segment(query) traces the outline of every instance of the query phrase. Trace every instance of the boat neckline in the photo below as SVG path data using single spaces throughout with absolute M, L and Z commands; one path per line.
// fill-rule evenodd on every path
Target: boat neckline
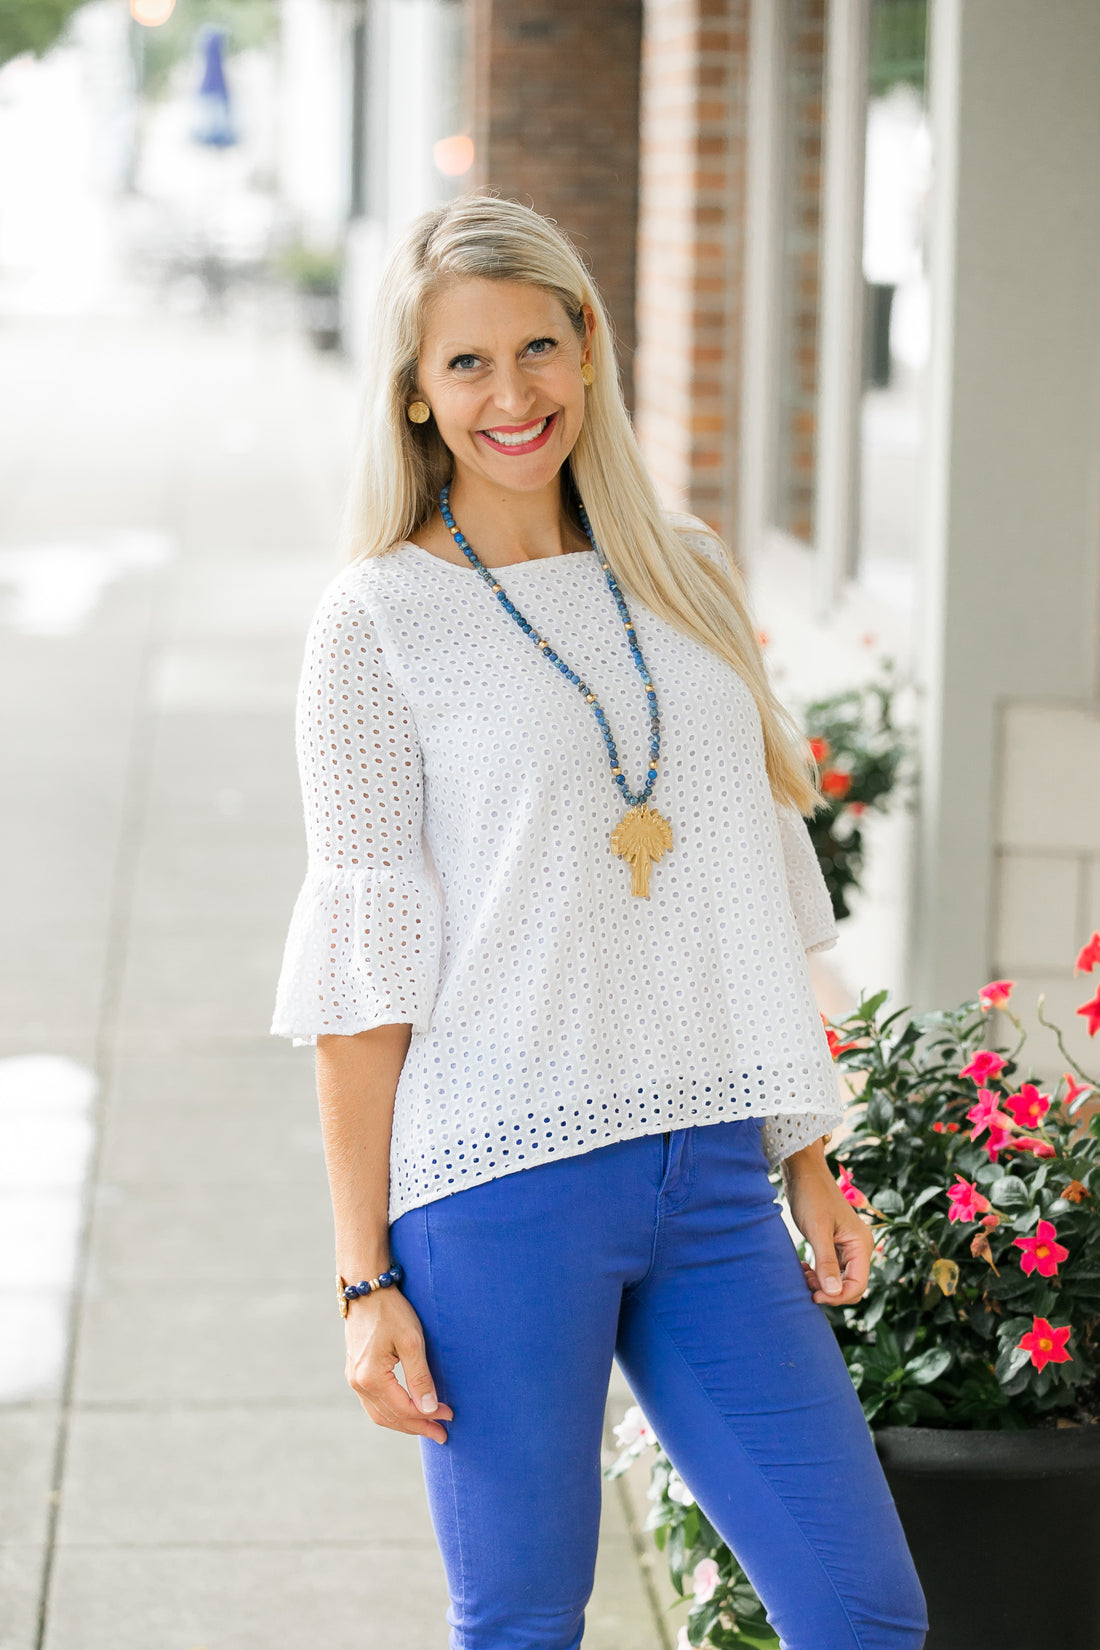
M 489 568 L 491 573 L 509 573 L 548 565 L 555 566 L 567 562 L 579 562 L 589 566 L 595 562 L 595 553 L 590 549 L 573 551 L 557 556 L 540 558 Z M 468 564 L 462 565 L 450 562 L 412 541 L 405 541 L 397 548 L 414 551 L 418 555 L 434 564 L 458 574 L 480 576 L 477 569 Z

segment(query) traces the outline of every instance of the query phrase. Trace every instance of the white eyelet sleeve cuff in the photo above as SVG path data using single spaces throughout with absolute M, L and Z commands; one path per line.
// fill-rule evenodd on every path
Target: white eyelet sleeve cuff
M 293 910 L 277 992 L 272 1033 L 292 1038 L 295 1044 L 314 1043 L 318 1034 L 352 1034 L 384 1024 L 410 1023 L 416 1033 L 429 1030 L 437 987 L 440 945 L 437 893 L 427 875 L 394 877 L 368 870 L 350 873 L 326 868 L 308 872 Z
M 830 949 L 837 943 L 838 931 L 829 894 L 804 818 L 792 806 L 776 805 L 789 895 L 799 934 L 806 952 L 820 952 Z
M 309 630 L 297 701 L 296 742 L 308 843 L 308 868 L 293 910 L 279 979 L 271 1033 L 309 1044 L 322 1034 L 352 1034 L 388 1023 L 410 1023 L 415 1031 L 427 1031 L 437 995 L 442 945 L 442 904 L 438 883 L 425 858 L 422 835 L 423 759 L 412 714 L 390 673 L 367 609 L 345 574 L 325 591 Z

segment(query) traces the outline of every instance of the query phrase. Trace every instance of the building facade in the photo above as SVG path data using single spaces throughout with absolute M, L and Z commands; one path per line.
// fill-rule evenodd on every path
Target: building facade
M 730 542 L 746 571 L 780 691 L 793 703 L 868 678 L 887 655 L 910 677 L 921 770 L 918 807 L 874 827 L 868 892 L 845 930 L 825 999 L 885 985 L 922 1006 L 960 1001 L 995 974 L 1018 978 L 1022 1007 L 1044 990 L 1081 1056 L 1089 1053 L 1071 967 L 1078 947 L 1100 920 L 1100 162 L 1100 9 L 1087 0 L 691 0 L 364 0 L 358 12 L 367 97 L 353 148 L 386 189 L 361 196 L 351 220 L 359 303 L 398 223 L 446 192 L 473 186 L 527 201 L 573 235 L 609 301 L 639 438 L 666 502 L 704 516 Z M 462 178 L 432 171 L 432 144 L 450 128 L 473 137 L 472 164 Z M 398 138 L 379 112 L 403 110 Z

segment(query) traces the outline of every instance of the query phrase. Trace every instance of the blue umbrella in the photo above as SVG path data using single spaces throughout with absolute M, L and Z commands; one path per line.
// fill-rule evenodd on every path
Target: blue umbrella
M 207 25 L 200 34 L 199 49 L 203 59 L 203 76 L 197 95 L 196 115 L 191 134 L 194 141 L 207 146 L 223 148 L 235 145 L 239 139 L 232 112 L 224 62 L 225 30 Z

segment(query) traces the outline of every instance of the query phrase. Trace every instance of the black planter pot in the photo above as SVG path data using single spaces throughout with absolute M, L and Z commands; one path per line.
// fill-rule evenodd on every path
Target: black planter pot
M 883 1428 L 875 1432 L 875 1441 L 927 1599 L 931 1627 L 925 1650 L 1100 1650 L 1100 1430 L 1099 1426 L 1018 1432 Z

